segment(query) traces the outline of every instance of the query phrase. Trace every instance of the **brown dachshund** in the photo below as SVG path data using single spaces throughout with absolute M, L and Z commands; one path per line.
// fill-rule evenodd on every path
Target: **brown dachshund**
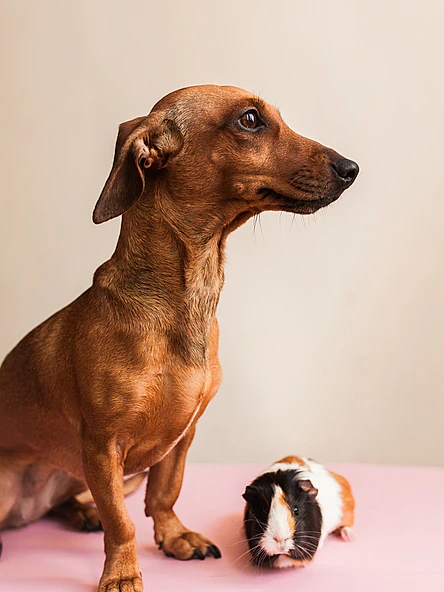
M 359 174 L 357 164 L 287 128 L 278 111 L 250 93 L 234 87 L 198 86 L 172 92 L 155 105 L 150 114 L 120 125 L 112 169 L 92 216 L 97 224 L 123 214 L 119 240 L 113 256 L 96 270 L 92 286 L 80 297 L 29 333 L 6 358 L 0 370 L 0 529 L 25 525 L 52 511 L 89 530 L 103 527 L 106 559 L 99 592 L 133 592 L 142 590 L 134 529 L 124 502 L 124 476 L 150 469 L 144 511 L 154 519 L 155 540 L 167 555 L 183 560 L 208 556 L 221 557 L 217 547 L 202 535 L 188 530 L 172 510 L 181 488 L 186 452 L 194 436 L 196 424 L 221 383 L 221 371 L 218 359 L 218 327 L 215 314 L 224 279 L 224 252 L 227 235 L 255 214 L 272 209 L 307 215 L 335 201 Z M 89 488 L 98 509 L 79 503 L 75 496 Z

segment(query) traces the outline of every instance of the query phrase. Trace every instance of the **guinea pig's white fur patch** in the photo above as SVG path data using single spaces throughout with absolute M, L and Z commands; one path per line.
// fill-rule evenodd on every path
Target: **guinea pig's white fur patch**
M 319 505 L 322 516 L 322 530 L 318 550 L 321 548 L 326 537 L 337 528 L 341 525 L 343 505 L 341 494 L 341 488 L 339 484 L 324 466 L 310 459 L 303 458 L 301 463 L 287 463 L 279 462 L 272 465 L 261 474 L 275 472 L 279 470 L 299 470 L 299 480 L 308 479 L 318 491 L 316 499 Z
M 274 494 L 271 502 L 268 519 L 267 527 L 260 541 L 260 545 L 268 555 L 275 555 L 289 552 L 294 546 L 293 538 L 295 527 L 295 519 L 286 502 L 283 491 L 279 485 L 274 485 Z

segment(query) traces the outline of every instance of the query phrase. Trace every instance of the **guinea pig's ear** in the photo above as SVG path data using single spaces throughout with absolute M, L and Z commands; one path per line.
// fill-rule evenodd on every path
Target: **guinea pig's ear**
M 114 159 L 111 171 L 95 207 L 93 214 L 93 221 L 98 224 L 121 215 L 133 205 L 145 190 L 145 169 L 156 170 L 165 167 L 169 158 L 178 154 L 183 145 L 183 137 L 178 127 L 172 120 L 165 118 L 163 113 L 153 113 L 147 116 L 137 118 L 121 124 L 116 142 Z
M 298 482 L 300 489 L 306 493 L 312 501 L 315 499 L 318 493 L 318 489 L 314 487 L 310 480 L 306 479 L 308 480 L 303 480 Z
M 243 495 L 242 496 L 246 502 L 251 504 L 252 503 L 259 497 L 259 490 L 254 486 L 247 486 Z

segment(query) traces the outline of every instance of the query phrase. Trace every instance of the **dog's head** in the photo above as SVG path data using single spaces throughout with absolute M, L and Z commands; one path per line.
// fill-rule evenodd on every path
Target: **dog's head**
M 93 218 L 97 224 L 124 213 L 140 199 L 153 199 L 160 211 L 166 207 L 175 210 L 177 216 L 186 222 L 188 217 L 195 219 L 197 212 L 203 227 L 209 227 L 209 220 L 223 227 L 236 226 L 252 215 L 267 210 L 280 210 L 307 215 L 333 202 L 354 182 L 359 170 L 358 165 L 316 142 L 295 133 L 284 123 L 278 111 L 259 98 L 239 88 L 206 85 L 186 88 L 171 93 L 156 104 L 150 114 L 122 124 L 119 129 L 113 166 L 111 172 L 95 208 Z

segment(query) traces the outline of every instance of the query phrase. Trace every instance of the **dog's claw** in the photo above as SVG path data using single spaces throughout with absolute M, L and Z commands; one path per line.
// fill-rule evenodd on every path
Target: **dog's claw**
M 212 556 L 216 559 L 222 558 L 221 557 L 221 553 L 219 549 L 214 545 L 211 545 L 207 547 L 207 554 Z
M 158 544 L 158 549 L 161 550 L 162 550 L 163 546 L 163 541 L 160 541 Z
M 97 525 L 93 525 L 89 519 L 85 518 L 83 525 L 81 530 L 88 533 L 92 532 L 103 531 L 103 527 L 101 522 L 99 521 Z
M 143 587 L 141 578 L 130 578 L 114 579 L 107 582 L 104 582 L 99 585 L 99 592 L 142 592 L 142 587 Z
M 205 555 L 198 549 L 195 549 L 193 553 L 192 558 L 193 559 L 197 558 L 198 559 L 203 560 L 205 559 Z

